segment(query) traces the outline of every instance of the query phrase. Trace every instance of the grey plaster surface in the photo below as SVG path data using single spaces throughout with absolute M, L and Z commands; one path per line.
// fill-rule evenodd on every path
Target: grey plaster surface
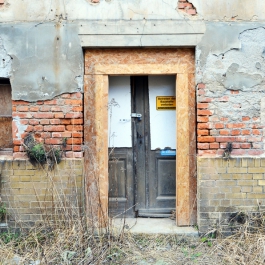
M 176 226 L 176 221 L 168 218 L 128 218 L 124 219 L 116 218 L 117 219 L 112 219 L 111 226 L 114 232 L 120 232 L 124 227 L 124 232 L 139 234 L 172 234 L 190 236 L 194 236 L 194 237 L 198 236 L 198 231 L 193 227 L 180 227 Z
M 72 24 L 57 22 L 59 23 L 49 23 L 37 25 L 36 23 L 12 24 L 0 24 L 0 37 L 2 40 L 2 51 L 7 54 L 8 58 L 12 58 L 11 72 L 10 65 L 7 64 L 5 73 L 9 72 L 12 89 L 12 98 L 15 100 L 23 99 L 21 100 L 32 101 L 50 99 L 62 93 L 71 92 L 82 91 L 83 86 L 82 81 L 79 77 L 83 76 L 83 60 L 82 49 L 78 38 L 76 25 Z

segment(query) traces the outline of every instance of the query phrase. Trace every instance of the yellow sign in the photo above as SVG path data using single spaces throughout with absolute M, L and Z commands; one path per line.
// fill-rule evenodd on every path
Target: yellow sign
M 156 99 L 156 109 L 159 110 L 175 110 L 176 108 L 176 97 L 174 96 L 157 96 Z

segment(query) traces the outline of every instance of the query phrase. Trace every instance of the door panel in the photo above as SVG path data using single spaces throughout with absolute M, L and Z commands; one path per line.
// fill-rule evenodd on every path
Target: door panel
M 134 208 L 134 193 L 132 165 L 133 162 L 132 157 L 132 152 L 131 148 L 118 148 L 114 149 L 109 149 L 110 154 L 109 157 L 109 215 L 112 217 L 135 217 Z

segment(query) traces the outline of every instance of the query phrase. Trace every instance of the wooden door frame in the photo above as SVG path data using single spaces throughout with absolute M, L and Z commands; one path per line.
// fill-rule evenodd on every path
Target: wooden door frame
M 178 226 L 191 225 L 196 223 L 196 164 L 195 153 L 196 149 L 195 130 L 195 94 L 194 73 L 186 63 L 172 64 L 105 64 L 99 63 L 94 65 L 93 72 L 85 75 L 84 117 L 85 121 L 85 130 L 84 139 L 85 145 L 92 142 L 92 147 L 85 154 L 86 199 L 88 214 L 96 211 L 105 224 L 108 217 L 108 93 L 109 87 L 108 80 L 108 76 L 135 75 L 176 75 L 176 100 L 177 104 L 176 111 L 176 123 L 177 127 L 176 134 L 177 141 L 176 154 L 176 223 Z M 91 120 L 88 106 L 92 101 L 95 109 L 93 120 Z M 92 178 L 91 171 L 92 167 L 95 171 L 93 174 L 97 181 L 96 185 L 91 179 Z M 89 119 L 94 125 L 89 124 L 90 131 L 86 130 L 86 121 Z M 94 137 L 92 140 L 90 133 L 92 129 Z M 95 197 L 97 202 L 95 203 Z

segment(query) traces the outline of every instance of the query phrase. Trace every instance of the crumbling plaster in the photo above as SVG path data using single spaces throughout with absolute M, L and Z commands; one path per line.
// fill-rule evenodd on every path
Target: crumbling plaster
M 225 66 L 218 65 L 223 61 L 218 61 L 223 54 L 234 54 L 238 51 L 244 57 L 246 52 L 241 49 L 242 42 L 239 38 L 243 32 L 263 26 L 262 22 L 215 22 L 206 20 L 225 20 L 229 18 L 246 20 L 261 19 L 265 16 L 261 11 L 265 2 L 260 0 L 248 1 L 222 1 L 222 9 L 218 0 L 191 0 L 198 12 L 198 16 L 191 17 L 177 10 L 178 0 L 148 0 L 144 1 L 136 0 L 121 1 L 117 0 L 103 0 L 94 4 L 86 0 L 53 0 L 34 4 L 29 0 L 7 0 L 5 5 L 0 10 L 0 64 L 0 77 L 10 77 L 12 88 L 12 99 L 17 100 L 35 101 L 49 99 L 66 92 L 83 91 L 83 47 L 159 47 L 190 46 L 197 45 L 196 56 L 197 82 L 204 82 L 211 85 L 219 94 L 232 87 L 236 89 L 240 87 L 243 79 L 247 90 L 262 84 L 263 74 L 262 75 L 263 61 L 256 60 L 255 67 L 250 72 L 247 65 L 243 71 L 241 62 L 232 56 Z M 239 80 L 237 84 L 231 80 L 235 77 Z M 83 39 L 87 40 L 88 45 L 83 43 Z M 238 17 L 233 11 L 237 9 Z M 221 76 L 226 72 L 226 78 Z M 109 31 L 112 37 L 107 36 Z
M 203 98 L 207 97 L 212 99 L 208 109 L 212 110 L 221 117 L 227 117 L 229 122 L 241 121 L 242 116 L 253 117 L 259 118 L 264 116 L 264 107 L 260 104 L 264 102 L 265 92 L 265 70 L 265 60 L 264 56 L 265 42 L 265 25 L 261 23 L 219 23 L 211 22 L 207 24 L 207 29 L 202 39 L 201 43 L 197 46 L 196 59 L 196 79 L 197 83 L 204 83 L 206 86 L 204 96 L 198 95 L 198 103 Z M 236 93 L 236 96 L 232 96 L 231 93 Z M 265 120 L 261 119 L 263 125 Z M 215 118 L 213 115 L 210 120 Z

